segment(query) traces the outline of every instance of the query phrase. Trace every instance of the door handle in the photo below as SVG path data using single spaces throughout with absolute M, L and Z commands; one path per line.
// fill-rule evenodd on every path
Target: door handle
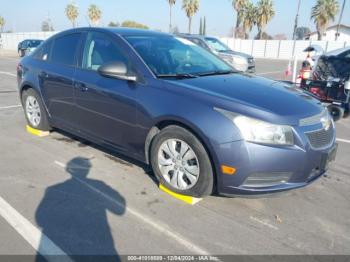
M 75 87 L 80 89 L 80 91 L 84 92 L 88 91 L 89 88 L 85 85 L 87 84 L 81 83 L 75 83 Z
M 48 73 L 47 73 L 44 71 L 43 70 L 40 74 L 40 76 L 44 78 L 48 78 L 49 77 Z

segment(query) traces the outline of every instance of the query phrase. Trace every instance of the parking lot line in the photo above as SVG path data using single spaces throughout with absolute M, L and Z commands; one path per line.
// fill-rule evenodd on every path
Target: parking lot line
M 6 106 L 0 107 L 0 110 L 10 109 L 15 108 L 19 108 L 23 106 L 19 104 L 20 105 L 16 105 Z
M 335 139 L 339 142 L 348 143 L 350 144 L 350 140 L 343 139 L 339 138 Z
M 0 74 L 9 75 L 10 76 L 17 77 L 17 75 L 13 73 L 9 72 L 0 71 Z
M 129 207 L 125 207 L 127 212 L 128 213 L 159 232 L 171 238 L 179 244 L 183 246 L 190 251 L 202 255 L 209 255 L 210 253 L 202 248 L 193 243 L 181 235 L 173 231 L 172 231 L 160 222 L 150 218 L 142 214 L 134 209 Z M 109 196 L 101 191 L 75 176 L 73 178 L 88 188 L 119 207 L 124 208 L 124 205 Z M 58 161 L 53 162 L 62 168 L 66 169 L 66 164 Z
M 268 222 L 253 216 L 250 216 L 250 219 L 263 225 L 271 229 L 278 230 L 278 227 L 275 226 L 269 223 Z
M 62 250 L 45 235 L 36 227 L 16 210 L 0 196 L 0 214 L 17 232 L 40 254 L 45 257 L 48 256 L 65 256 L 67 261 L 68 257 L 66 253 Z

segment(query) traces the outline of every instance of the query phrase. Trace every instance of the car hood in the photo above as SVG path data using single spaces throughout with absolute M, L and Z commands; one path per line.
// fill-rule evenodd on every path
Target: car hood
M 173 80 L 169 81 L 178 86 L 182 87 L 187 91 L 192 93 L 197 98 L 205 99 L 205 103 L 209 103 L 213 106 L 266 121 L 273 123 L 279 124 L 298 125 L 300 119 L 312 116 L 320 113 L 323 108 L 320 102 L 300 89 L 292 87 L 290 85 L 260 77 L 242 74 L 234 74 L 228 75 L 212 76 L 181 80 Z
M 253 57 L 250 55 L 244 53 L 238 52 L 231 50 L 225 50 L 227 51 L 222 51 L 219 53 L 224 54 L 237 55 L 248 59 L 252 59 Z

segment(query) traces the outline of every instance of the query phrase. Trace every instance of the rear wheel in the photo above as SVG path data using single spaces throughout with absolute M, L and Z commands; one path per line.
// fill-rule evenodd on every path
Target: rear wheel
M 160 183 L 175 192 L 196 197 L 203 197 L 211 194 L 213 190 L 214 179 L 212 166 L 208 155 L 202 143 L 189 131 L 179 126 L 170 126 L 163 129 L 154 139 L 151 146 L 151 162 L 153 170 Z
M 27 89 L 29 90 L 24 91 L 22 95 L 22 103 L 24 107 L 25 115 L 29 126 L 36 129 L 44 131 L 48 131 L 51 129 L 48 120 L 47 114 L 40 97 L 36 91 L 32 89 Z

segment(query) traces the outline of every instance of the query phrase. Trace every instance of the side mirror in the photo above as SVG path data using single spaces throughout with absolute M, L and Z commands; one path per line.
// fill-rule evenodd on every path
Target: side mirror
M 133 82 L 137 81 L 137 77 L 135 76 L 129 76 L 126 64 L 122 62 L 109 62 L 111 63 L 107 63 L 99 67 L 98 71 L 100 75 L 107 77 L 114 78 L 121 80 L 129 81 Z

